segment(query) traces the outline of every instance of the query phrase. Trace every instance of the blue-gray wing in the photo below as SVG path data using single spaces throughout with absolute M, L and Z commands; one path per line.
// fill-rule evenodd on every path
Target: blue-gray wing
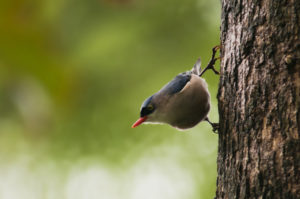
M 170 82 L 162 88 L 160 92 L 162 92 L 168 94 L 174 94 L 180 92 L 190 80 L 191 78 L 191 72 L 186 72 L 178 75 Z

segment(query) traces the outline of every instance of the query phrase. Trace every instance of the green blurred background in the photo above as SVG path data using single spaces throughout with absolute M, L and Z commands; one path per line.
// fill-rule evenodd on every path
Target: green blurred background
M 200 55 L 204 66 L 209 61 L 212 47 L 219 44 L 220 4 L 218 0 L 85 0 L 5 0 L 0 2 L 0 177 L 0 199 L 174 199 L 188 199 L 213 198 L 215 193 L 216 175 L 217 135 L 212 133 L 210 125 L 204 122 L 192 129 L 185 131 L 178 131 L 166 125 L 144 125 L 132 130 L 131 126 L 139 116 L 139 109 L 143 100 L 159 89 L 179 73 L 190 69 Z M 212 97 L 211 121 L 217 122 L 218 118 L 216 95 L 219 78 L 210 71 L 203 75 L 209 85 Z

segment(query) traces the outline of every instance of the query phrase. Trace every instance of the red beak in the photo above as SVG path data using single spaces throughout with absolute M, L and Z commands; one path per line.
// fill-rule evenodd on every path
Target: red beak
M 132 128 L 134 128 L 138 126 L 147 120 L 147 116 L 146 116 L 139 118 L 132 126 Z

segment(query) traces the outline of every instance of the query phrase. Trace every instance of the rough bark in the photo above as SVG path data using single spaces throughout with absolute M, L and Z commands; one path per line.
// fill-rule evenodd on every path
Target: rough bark
M 299 110 L 300 102 L 300 0 L 264 0 L 260 1 L 254 0 L 222 0 L 221 39 L 222 48 L 221 75 L 218 96 L 220 121 L 218 159 L 218 172 L 216 198 L 286 198 L 291 199 L 300 197 L 300 126 L 300 114 Z

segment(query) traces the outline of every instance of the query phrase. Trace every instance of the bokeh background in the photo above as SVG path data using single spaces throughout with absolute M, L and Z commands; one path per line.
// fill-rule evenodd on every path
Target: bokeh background
M 179 73 L 190 69 L 200 55 L 203 66 L 209 61 L 212 47 L 219 44 L 220 4 L 218 0 L 79 0 L 5 0 L 0 2 L 0 199 L 7 199 L 184 199 L 214 198 L 216 179 L 217 135 L 212 133 L 210 125 L 204 122 L 192 129 L 185 131 L 178 131 L 166 125 L 144 125 L 132 130 L 131 126 L 139 116 L 139 109 L 143 100 L 159 89 Z M 219 78 L 210 71 L 203 75 L 209 85 L 212 98 L 211 120 L 217 123 L 218 117 L 216 95 Z

